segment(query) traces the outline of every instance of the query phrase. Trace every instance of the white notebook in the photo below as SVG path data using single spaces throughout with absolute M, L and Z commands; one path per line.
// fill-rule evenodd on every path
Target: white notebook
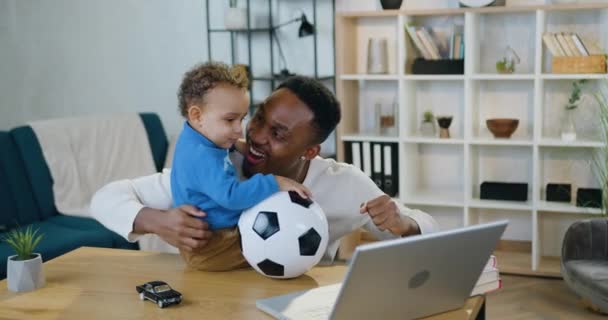
M 308 290 L 257 300 L 256 303 L 257 308 L 269 314 L 277 319 L 293 320 L 306 319 L 328 319 L 342 284 L 338 283 L 333 285 L 324 286 Z

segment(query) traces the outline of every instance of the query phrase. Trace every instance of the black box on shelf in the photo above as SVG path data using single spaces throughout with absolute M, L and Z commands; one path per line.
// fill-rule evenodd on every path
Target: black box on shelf
M 413 63 L 412 68 L 412 73 L 415 74 L 464 74 L 464 59 L 451 59 L 429 60 L 424 59 L 420 58 L 416 58 Z
M 576 206 L 579 207 L 597 208 L 601 208 L 602 204 L 602 193 L 601 189 L 593 188 L 579 188 L 577 191 Z
M 563 202 L 571 202 L 571 184 L 566 184 L 548 183 L 546 187 L 546 201 Z
M 483 182 L 480 187 L 480 199 L 497 200 L 522 201 L 528 201 L 528 183 L 517 183 L 495 182 Z

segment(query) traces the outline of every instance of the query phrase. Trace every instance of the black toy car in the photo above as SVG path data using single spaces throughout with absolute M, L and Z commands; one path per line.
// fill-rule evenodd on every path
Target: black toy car
M 151 281 L 142 285 L 136 286 L 136 289 L 139 294 L 140 299 L 143 300 L 147 299 L 157 304 L 161 308 L 174 304 L 179 304 L 182 300 L 182 295 L 178 291 L 174 290 L 166 283 L 162 281 Z

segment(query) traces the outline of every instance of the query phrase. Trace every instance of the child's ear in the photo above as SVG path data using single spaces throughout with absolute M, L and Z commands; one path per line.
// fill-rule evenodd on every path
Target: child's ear
M 187 117 L 188 115 L 188 120 L 192 123 L 198 123 L 202 113 L 202 111 L 198 105 L 192 105 L 188 108 Z

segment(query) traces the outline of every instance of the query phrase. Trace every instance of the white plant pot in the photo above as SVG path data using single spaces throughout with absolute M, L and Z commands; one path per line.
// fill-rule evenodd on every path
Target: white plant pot
M 247 12 L 246 8 L 235 8 L 229 7 L 225 13 L 224 24 L 225 28 L 229 30 L 239 30 L 247 28 L 247 20 L 248 22 Z
M 44 276 L 42 260 L 40 254 L 34 253 L 35 257 L 31 259 L 22 261 L 12 260 L 18 256 L 15 255 L 8 257 L 7 270 L 7 275 L 8 289 L 15 292 L 29 291 L 45 286 L 45 276 Z

